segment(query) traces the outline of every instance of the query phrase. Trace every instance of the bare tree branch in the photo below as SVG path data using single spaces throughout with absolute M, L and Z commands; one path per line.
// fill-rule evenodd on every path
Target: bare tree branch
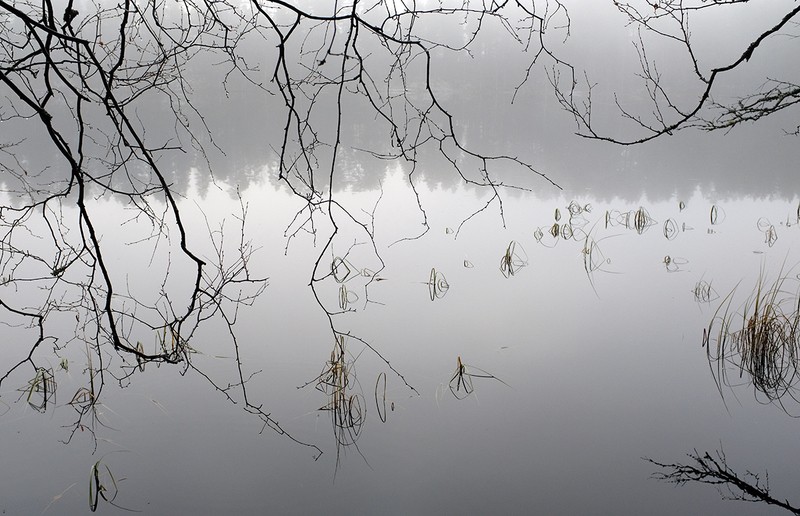
M 688 128 L 699 128 L 707 131 L 728 130 L 741 123 L 755 121 L 794 105 L 798 96 L 797 88 L 794 82 L 783 79 L 768 79 L 761 90 L 746 94 L 732 104 L 716 102 L 713 95 L 730 73 L 743 68 L 754 56 L 764 58 L 759 52 L 765 41 L 796 26 L 800 5 L 789 9 L 774 21 L 772 25 L 762 30 L 750 41 L 746 41 L 734 59 L 705 69 L 698 54 L 690 22 L 692 15 L 702 11 L 738 4 L 746 4 L 749 0 L 730 0 L 698 3 L 681 0 L 645 2 L 641 9 L 634 3 L 614 1 L 615 6 L 628 17 L 630 24 L 638 29 L 639 39 L 635 44 L 639 57 L 641 71 L 639 77 L 650 101 L 650 114 L 635 113 L 623 107 L 622 100 L 615 95 L 615 102 L 622 117 L 633 122 L 642 132 L 642 136 L 627 138 L 612 135 L 592 121 L 591 91 L 596 85 L 584 78 L 588 92 L 586 100 L 582 100 L 575 94 L 579 81 L 577 72 L 570 66 L 560 65 L 552 70 L 550 77 L 557 99 L 565 110 L 571 114 L 577 124 L 577 134 L 586 138 L 611 142 L 623 145 L 635 145 Z M 698 92 L 691 100 L 678 99 L 678 94 L 668 91 L 654 61 L 648 57 L 642 33 L 680 44 L 691 65 L 691 70 Z M 559 70 L 566 70 L 566 82 Z
M 665 471 L 653 473 L 653 478 L 678 485 L 683 485 L 689 483 L 697 483 L 715 486 L 720 493 L 723 499 L 730 500 L 752 502 L 759 502 L 780 507 L 794 514 L 800 514 L 800 509 L 790 504 L 788 499 L 781 500 L 774 497 L 770 491 L 768 474 L 760 475 L 747 470 L 742 477 L 729 467 L 724 451 L 720 448 L 712 454 L 705 452 L 701 454 L 696 450 L 688 454 L 689 462 L 685 463 L 662 463 L 649 458 L 644 459 Z

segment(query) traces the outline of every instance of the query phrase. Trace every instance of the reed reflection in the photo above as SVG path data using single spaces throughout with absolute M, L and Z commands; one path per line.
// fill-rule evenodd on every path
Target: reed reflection
M 778 239 L 777 231 L 774 225 L 766 217 L 762 217 L 758 219 L 757 224 L 758 229 L 764 236 L 764 240 L 766 244 L 770 247 L 774 246 Z
M 507 386 L 508 384 L 485 370 L 472 366 L 466 364 L 462 362 L 461 356 L 457 356 L 457 367 L 448 384 L 450 391 L 456 399 L 462 400 L 466 398 L 474 392 L 473 379 L 478 378 L 495 380 Z
M 505 278 L 509 278 L 517 274 L 520 270 L 528 265 L 528 256 L 520 244 L 515 241 L 511 241 L 508 245 L 503 256 L 501 257 L 500 266 L 500 270 Z
M 614 210 L 607 214 L 606 219 L 607 225 L 615 226 L 621 226 L 633 231 L 640 235 L 644 234 L 649 228 L 657 224 L 657 222 L 649 213 L 645 208 L 640 206 L 638 209 L 625 212 L 621 212 Z
M 663 260 L 665 267 L 666 271 L 671 273 L 685 271 L 689 261 L 685 258 L 666 255 Z
M 107 503 L 117 508 L 127 511 L 131 511 L 131 509 L 118 505 L 115 501 L 119 493 L 119 483 L 122 479 L 117 479 L 112 472 L 109 466 L 102 461 L 102 459 L 95 462 L 92 466 L 90 471 L 89 488 L 89 506 L 91 512 L 96 512 L 101 499 Z
M 432 268 L 430 274 L 429 280 L 427 284 L 431 301 L 443 298 L 449 290 L 450 286 L 442 272 Z
M 19 389 L 29 406 L 38 412 L 45 413 L 49 405 L 55 404 L 57 385 L 52 368 L 38 367 L 34 376 L 25 387 Z
M 718 299 L 719 295 L 709 282 L 701 280 L 696 283 L 694 288 L 692 291 L 695 301 L 699 303 L 709 303 Z
M 346 349 L 346 336 L 338 334 L 329 359 L 318 376 L 299 388 L 313 384 L 317 390 L 325 394 L 328 398 L 328 402 L 317 410 L 329 412 L 332 427 L 337 446 L 337 464 L 343 447 L 354 446 L 361 434 L 361 430 L 366 418 L 366 409 L 365 400 L 355 374 L 355 364 L 357 357 L 350 356 Z
M 762 269 L 753 291 L 740 306 L 734 305 L 735 289 L 723 299 L 703 334 L 703 344 L 716 383 L 722 395 L 724 387 L 734 388 L 744 381 L 751 385 L 759 401 L 776 404 L 789 413 L 795 413 L 787 402 L 798 402 L 797 385 L 800 378 L 800 317 L 800 283 L 797 276 L 789 274 L 781 270 L 775 280 L 769 281 L 766 277 L 766 272 Z
M 330 269 L 330 275 L 339 286 L 337 291 L 338 295 L 338 307 L 343 312 L 356 310 L 352 305 L 358 302 L 361 298 L 357 292 L 349 287 L 348 284 L 363 280 L 357 287 L 366 293 L 366 285 L 373 281 L 382 281 L 386 278 L 379 277 L 376 272 L 366 267 L 359 267 L 354 264 L 349 257 L 349 252 L 343 257 L 339 256 L 335 256 L 331 262 Z
M 382 423 L 386 422 L 388 417 L 387 410 L 387 377 L 385 372 L 382 372 L 377 376 L 375 388 L 375 400 L 377 413 L 379 418 Z M 392 411 L 394 411 L 394 402 L 391 402 L 389 406 Z

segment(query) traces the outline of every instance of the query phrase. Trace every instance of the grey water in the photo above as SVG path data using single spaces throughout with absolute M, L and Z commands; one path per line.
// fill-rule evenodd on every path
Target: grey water
M 351 391 L 362 395 L 366 418 L 354 445 L 337 448 L 325 394 L 305 384 L 320 375 L 335 345 L 329 327 L 307 286 L 314 246 L 300 238 L 284 253 L 284 218 L 274 216 L 277 206 L 291 211 L 292 197 L 269 184 L 254 185 L 245 193 L 255 242 L 261 249 L 252 264 L 269 275 L 269 287 L 242 315 L 236 327 L 246 372 L 253 373 L 248 392 L 296 438 L 317 444 L 325 453 L 316 461 L 312 451 L 261 427 L 261 421 L 230 403 L 197 375 L 182 376 L 168 366 L 149 367 L 124 389 L 105 388 L 97 453 L 81 432 L 68 446 L 60 443 L 68 432 L 69 408 L 60 392 L 56 409 L 41 414 L 28 408 L 18 393 L 6 390 L 2 429 L 6 436 L 3 508 L 11 515 L 47 508 L 58 514 L 85 513 L 88 470 L 100 458 L 119 478 L 117 503 L 126 508 L 156 513 L 396 513 L 575 513 L 753 514 L 753 504 L 725 501 L 709 486 L 674 487 L 648 478 L 658 468 L 642 459 L 677 462 L 689 451 L 723 448 L 732 464 L 753 471 L 768 470 L 773 491 L 792 493 L 797 421 L 773 403 L 761 403 L 746 377 L 719 392 L 703 344 L 703 333 L 723 297 L 734 291 L 737 307 L 751 295 L 760 275 L 797 281 L 797 199 L 714 198 L 699 189 L 690 197 L 660 201 L 524 195 L 505 200 L 505 229 L 496 210 L 465 224 L 455 239 L 455 229 L 479 201 L 474 192 L 421 187 L 432 229 L 418 240 L 388 244 L 417 230 L 419 213 L 402 213 L 397 205 L 412 195 L 400 174 L 386 176 L 374 220 L 385 267 L 367 293 L 363 277 L 353 275 L 345 281 L 351 311 L 337 317 L 337 322 L 375 347 L 415 390 L 411 390 L 372 350 L 352 339 L 346 346 L 356 380 Z M 214 331 L 198 336 L 196 361 L 223 379 L 234 376 L 231 348 Z M 375 257 L 356 246 L 345 258 L 352 270 L 376 269 Z M 459 360 L 474 374 L 468 394 L 449 389 Z M 71 369 L 57 374 L 61 391 L 81 377 L 79 359 Z M 222 194 L 206 198 L 220 214 L 235 209 L 236 202 Z M 335 307 L 341 286 L 332 276 L 319 292 Z M 375 203 L 377 191 L 342 194 L 353 205 Z M 431 297 L 430 269 L 445 277 L 448 288 Z M 511 241 L 515 242 L 513 276 L 500 267 Z M 778 239 L 770 242 L 758 222 L 770 221 Z M 629 223 L 640 209 L 650 217 L 646 226 Z M 549 233 L 560 212 L 559 235 Z M 711 223 L 711 208 L 725 216 Z M 383 372 L 386 391 L 375 386 Z
M 209 125 L 223 128 L 217 144 L 228 150 L 212 179 L 192 160 L 176 164 L 174 177 L 193 241 L 213 260 L 207 232 L 225 222 L 227 252 L 236 251 L 238 215 L 246 204 L 245 236 L 256 250 L 248 263 L 254 276 L 268 278 L 265 290 L 237 312 L 235 349 L 224 326 L 210 324 L 192 340 L 194 369 L 152 363 L 122 382 L 107 378 L 94 432 L 74 427 L 73 395 L 87 380 L 86 351 L 78 344 L 55 353 L 50 342 L 36 356 L 54 370 L 58 389 L 53 405 L 40 413 L 29 403 L 23 371 L 5 379 L 0 394 L 0 433 L 3 437 L 0 510 L 4 514 L 87 514 L 94 465 L 98 465 L 115 504 L 100 500 L 98 512 L 161 514 L 628 514 L 780 514 L 769 506 L 726 500 L 710 485 L 676 486 L 650 478 L 659 468 L 644 458 L 667 463 L 686 461 L 686 453 L 722 449 L 735 471 L 769 472 L 769 488 L 780 499 L 796 492 L 800 403 L 771 401 L 754 388 L 748 373 L 732 369 L 725 382 L 704 343 L 704 331 L 726 305 L 740 320 L 759 285 L 782 281 L 787 302 L 796 304 L 800 286 L 800 146 L 781 130 L 783 119 L 742 127 L 726 135 L 685 132 L 631 149 L 575 137 L 570 119 L 548 104 L 538 82 L 506 112 L 514 81 L 501 82 L 507 62 L 476 59 L 488 71 L 450 99 L 462 116 L 462 138 L 499 152 L 514 149 L 561 188 L 523 170 L 499 171 L 501 178 L 526 189 L 503 189 L 498 200 L 491 192 L 463 184 L 453 170 L 434 160 L 409 178 L 409 164 L 353 157 L 342 170 L 335 198 L 374 233 L 374 246 L 361 226 L 344 218 L 330 249 L 324 247 L 331 229 L 322 216 L 315 235 L 300 229 L 294 217 L 304 204 L 275 179 L 274 158 L 260 141 L 271 139 L 259 107 L 234 94 L 226 108 L 209 113 Z M 132 297 L 159 285 L 158 271 L 172 269 L 177 282 L 187 273 L 148 247 L 131 245 L 150 231 L 129 223 L 129 206 L 111 200 L 91 206 Z M 338 345 L 330 324 L 343 334 L 348 400 L 357 400 L 358 423 L 343 435 L 324 382 Z M 13 364 L 25 357 L 24 328 L 9 320 L 3 334 L 0 363 Z M 243 408 L 237 381 L 240 364 L 251 402 L 262 407 L 292 439 L 275 431 Z M 222 96 L 216 84 L 197 83 L 210 107 Z M 361 120 L 348 129 L 361 139 L 377 138 Z M 68 313 L 52 323 L 68 336 L 75 325 Z M 231 388 L 235 403 L 209 381 Z M 456 85 L 462 65 L 449 63 Z M 156 334 L 144 346 L 158 345 Z

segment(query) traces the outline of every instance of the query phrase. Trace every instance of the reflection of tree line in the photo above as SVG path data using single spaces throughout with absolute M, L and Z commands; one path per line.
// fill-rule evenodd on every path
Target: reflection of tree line
M 186 193 L 192 180 L 202 194 L 215 180 L 246 187 L 253 171 L 266 167 L 304 204 L 296 231 L 319 235 L 323 243 L 309 283 L 328 320 L 337 346 L 316 383 L 331 399 L 322 409 L 332 412 L 337 446 L 354 444 L 363 422 L 363 397 L 353 393 L 355 359 L 348 359 L 344 336 L 372 350 L 405 383 L 404 377 L 369 343 L 341 330 L 315 287 L 328 277 L 324 258 L 341 237 L 339 228 L 352 222 L 380 260 L 372 227 L 340 204 L 334 193 L 346 188 L 375 189 L 389 164 L 400 163 L 414 185 L 423 179 L 447 189 L 460 185 L 485 191 L 502 204 L 501 194 L 516 195 L 512 185 L 554 187 L 551 180 L 559 162 L 535 167 L 512 150 L 529 146 L 527 127 L 510 127 L 510 137 L 495 103 L 487 102 L 454 123 L 454 107 L 473 102 L 482 92 L 436 85 L 430 73 L 441 61 L 433 59 L 432 49 L 464 56 L 473 42 L 430 41 L 402 21 L 432 14 L 438 20 L 457 19 L 458 33 L 477 35 L 486 20 L 502 24 L 514 40 L 534 42 L 551 65 L 572 68 L 546 48 L 545 29 L 565 32 L 570 21 L 562 5 L 544 17 L 520 3 L 419 12 L 410 7 L 377 3 L 363 10 L 337 4 L 333 11 L 283 2 L 270 8 L 256 1 L 245 14 L 234 3 L 182 4 L 179 10 L 194 21 L 168 19 L 160 9 L 133 9 L 130 4 L 99 5 L 82 14 L 69 6 L 61 13 L 49 2 L 5 5 L 8 21 L 0 29 L 5 44 L 2 72 L 4 130 L 20 140 L 0 143 L 4 188 L 12 200 L 0 210 L 2 226 L 0 265 L 4 298 L 0 305 L 8 319 L 25 319 L 29 351 L 0 378 L 0 383 L 29 366 L 31 376 L 20 395 L 38 412 L 55 403 L 57 369 L 41 367 L 37 351 L 44 342 L 56 341 L 56 353 L 66 353 L 57 338 L 47 334 L 45 320 L 78 314 L 73 341 L 86 344 L 88 381 L 70 400 L 79 417 L 72 430 L 93 430 L 103 387 L 109 378 L 123 386 L 148 363 L 169 363 L 204 377 L 217 392 L 259 418 L 264 426 L 320 453 L 316 445 L 299 442 L 249 398 L 234 325 L 239 308 L 252 302 L 266 286 L 266 278 L 252 277 L 248 265 L 254 250 L 245 236 L 246 207 L 242 204 L 231 252 L 225 253 L 223 228 L 207 230 L 208 257 L 203 257 L 187 236 L 186 217 L 176 198 Z M 105 234 L 94 201 L 118 199 L 150 233 L 128 244 L 152 244 L 151 253 L 167 255 L 168 266 L 151 300 L 124 291 L 125 267 L 108 260 L 118 227 Z M 217 382 L 192 362 L 192 338 L 213 319 L 227 331 L 236 366 L 233 382 Z M 90 510 L 102 500 L 114 504 L 117 484 L 109 468 L 96 461 L 90 479 Z M 511 278 L 528 262 L 520 245 L 512 242 L 501 255 L 500 272 Z M 454 394 L 472 391 L 472 378 L 494 378 L 457 359 Z M 600 171 L 642 170 L 631 158 L 609 150 Z M 590 277 L 603 262 L 596 238 L 583 248 Z M 200 53 L 226 70 L 199 81 L 206 69 L 187 65 Z M 448 292 L 443 274 L 432 270 L 428 284 L 431 300 L 440 299 Z M 19 288 L 46 292 L 41 306 L 19 308 Z M 269 60 L 265 79 L 258 64 L 248 64 L 250 35 Z M 343 284 L 339 287 L 338 310 L 346 313 L 359 298 Z M 579 155 L 554 132 L 536 144 Z M 170 268 L 193 270 L 187 289 L 174 288 Z M 653 167 L 650 154 L 642 154 L 649 173 L 670 183 L 684 184 Z M 649 227 L 645 213 L 635 212 L 629 224 L 640 234 Z M 577 160 L 566 165 L 595 173 L 599 163 Z M 224 96 L 234 90 L 236 101 L 209 107 Z M 201 88 L 216 82 L 225 87 L 205 96 Z M 577 223 L 557 235 L 576 239 Z M 370 282 L 378 281 L 379 269 L 365 280 L 364 299 Z M 534 123 L 550 127 L 551 119 L 544 117 Z M 155 340 L 154 351 L 141 342 Z
M 8 20 L 0 28 L 7 51 L 2 59 L 3 127 L 19 141 L 0 142 L 0 166 L 9 203 L 0 210 L 0 268 L 4 298 L 0 303 L 5 319 L 23 318 L 30 346 L 0 379 L 0 385 L 16 374 L 32 376 L 22 394 L 35 409 L 45 411 L 55 398 L 57 372 L 40 366 L 42 344 L 53 340 L 60 358 L 83 342 L 90 354 L 87 383 L 73 397 L 79 416 L 73 429 L 91 429 L 104 386 L 112 379 L 123 388 L 150 363 L 176 365 L 182 373 L 195 372 L 223 397 L 254 415 L 269 429 L 321 454 L 320 447 L 294 439 L 260 404 L 251 403 L 235 325 L 239 308 L 251 304 L 267 285 L 267 278 L 251 276 L 249 264 L 254 249 L 245 235 L 246 203 L 241 199 L 235 227 L 214 226 L 200 213 L 200 237 L 180 198 L 193 182 L 201 194 L 216 181 L 246 186 L 251 172 L 265 165 L 302 205 L 287 236 L 309 234 L 323 242 L 309 282 L 340 348 L 330 361 L 326 386 L 333 397 L 328 407 L 337 416 L 338 426 L 355 432 L 337 435 L 337 443 L 355 441 L 358 417 L 353 398 L 345 396 L 349 376 L 342 336 L 366 346 L 405 383 L 404 377 L 372 345 L 340 329 L 315 289 L 328 275 L 321 261 L 340 239 L 340 227 L 352 223 L 382 264 L 371 228 L 333 194 L 366 178 L 379 186 L 388 163 L 401 162 L 416 169 L 415 182 L 422 179 L 424 164 L 434 155 L 459 182 L 489 191 L 499 203 L 506 186 L 494 178 L 497 169 L 506 165 L 523 168 L 538 180 L 551 181 L 512 154 L 493 155 L 465 144 L 444 101 L 432 88 L 433 48 L 462 54 L 466 47 L 422 39 L 402 20 L 418 16 L 414 6 L 376 4 L 362 12 L 355 5 L 266 5 L 256 2 L 244 10 L 234 3 L 200 4 L 181 2 L 177 10 L 138 9 L 130 4 L 92 5 L 82 14 L 69 7 L 61 14 L 50 2 L 6 5 Z M 194 363 L 193 337 L 216 322 L 223 331 L 236 361 L 232 381 L 219 381 Z M 144 246 L 151 260 L 142 266 L 153 286 L 125 284 L 132 272 L 128 246 Z M 506 11 L 461 9 L 424 14 L 451 20 L 462 10 L 477 31 L 486 17 L 508 20 Z M 63 315 L 78 315 L 74 334 L 62 339 L 49 335 L 52 320 Z M 531 35 L 547 22 L 540 16 L 508 6 L 530 24 L 512 32 Z M 41 305 L 22 310 L 20 288 L 43 293 Z M 359 298 L 344 285 L 339 288 L 339 310 L 346 313 Z M 94 477 L 94 510 L 106 484 Z M 367 286 L 380 278 L 366 278 L 363 300 L 369 302 Z M 99 211 L 104 201 L 117 210 Z M 435 298 L 445 284 L 437 280 Z M 165 270 L 153 270 L 162 258 Z
M 723 152 L 725 141 L 721 141 L 717 153 L 713 153 L 714 146 L 691 149 L 696 142 L 686 142 L 690 149 L 666 145 L 631 149 L 622 154 L 612 146 L 584 152 L 570 150 L 586 142 L 572 141 L 568 132 L 546 131 L 534 145 L 544 150 L 531 157 L 533 164 L 568 191 L 581 192 L 589 189 L 597 200 L 621 199 L 636 200 L 645 195 L 653 201 L 666 200 L 673 196 L 688 197 L 698 188 L 702 191 L 713 189 L 718 199 L 735 198 L 742 195 L 773 196 L 790 199 L 800 191 L 793 169 L 779 152 L 738 154 L 744 145 L 736 145 L 732 154 Z M 197 104 L 209 103 L 205 122 L 212 128 L 228 128 L 214 137 L 214 145 L 199 151 L 187 146 L 180 152 L 165 153 L 161 161 L 168 182 L 178 193 L 186 194 L 191 186 L 203 196 L 215 182 L 246 188 L 251 182 L 270 181 L 279 184 L 275 165 L 280 156 L 272 150 L 281 137 L 280 126 L 263 124 L 247 95 L 233 96 L 225 101 L 223 111 L 216 95 L 210 95 L 208 100 L 198 97 Z M 412 170 L 412 163 L 402 159 L 382 159 L 375 156 L 388 151 L 386 142 L 388 131 L 375 130 L 355 111 L 351 124 L 344 126 L 335 190 L 378 191 L 388 169 Z M 485 103 L 471 103 L 479 112 L 467 114 L 463 129 L 469 133 L 480 133 L 481 147 L 491 151 L 529 147 L 532 143 L 519 139 L 529 131 L 508 129 L 493 118 L 502 119 L 502 113 L 480 112 Z M 57 151 L 37 133 L 30 136 L 28 146 L 21 146 L 20 158 L 42 187 L 62 178 Z M 447 162 L 415 171 L 416 177 L 447 191 L 470 187 L 448 169 Z M 498 167 L 499 176 L 508 184 L 519 184 L 536 189 L 539 196 L 557 195 L 557 189 L 542 188 L 539 178 L 515 167 Z M 142 118 L 158 121 L 162 115 L 157 104 L 144 104 Z M 418 161 L 436 164 L 435 149 L 420 149 Z M 157 134 L 161 124 L 153 123 L 148 137 L 155 141 L 168 141 L 168 134 Z M 146 177 L 146 166 L 137 173 L 135 164 L 129 164 L 131 174 Z M 508 189 L 505 195 L 516 196 L 518 192 Z M 550 124 L 547 120 L 536 119 L 539 124 Z M 321 181 L 327 172 L 318 170 Z

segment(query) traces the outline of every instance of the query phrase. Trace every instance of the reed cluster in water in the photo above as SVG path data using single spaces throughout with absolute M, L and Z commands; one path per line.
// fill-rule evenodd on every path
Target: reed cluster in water
M 718 385 L 730 386 L 744 378 L 746 374 L 757 394 L 765 397 L 767 402 L 776 402 L 782 405 L 786 396 L 798 402 L 795 391 L 799 376 L 800 360 L 800 301 L 796 280 L 781 274 L 776 281 L 768 285 L 762 273 L 759 277 L 754 291 L 739 310 L 732 310 L 733 292 L 726 296 L 703 334 L 703 342 Z M 731 371 L 737 372 L 739 380 L 730 377 Z

